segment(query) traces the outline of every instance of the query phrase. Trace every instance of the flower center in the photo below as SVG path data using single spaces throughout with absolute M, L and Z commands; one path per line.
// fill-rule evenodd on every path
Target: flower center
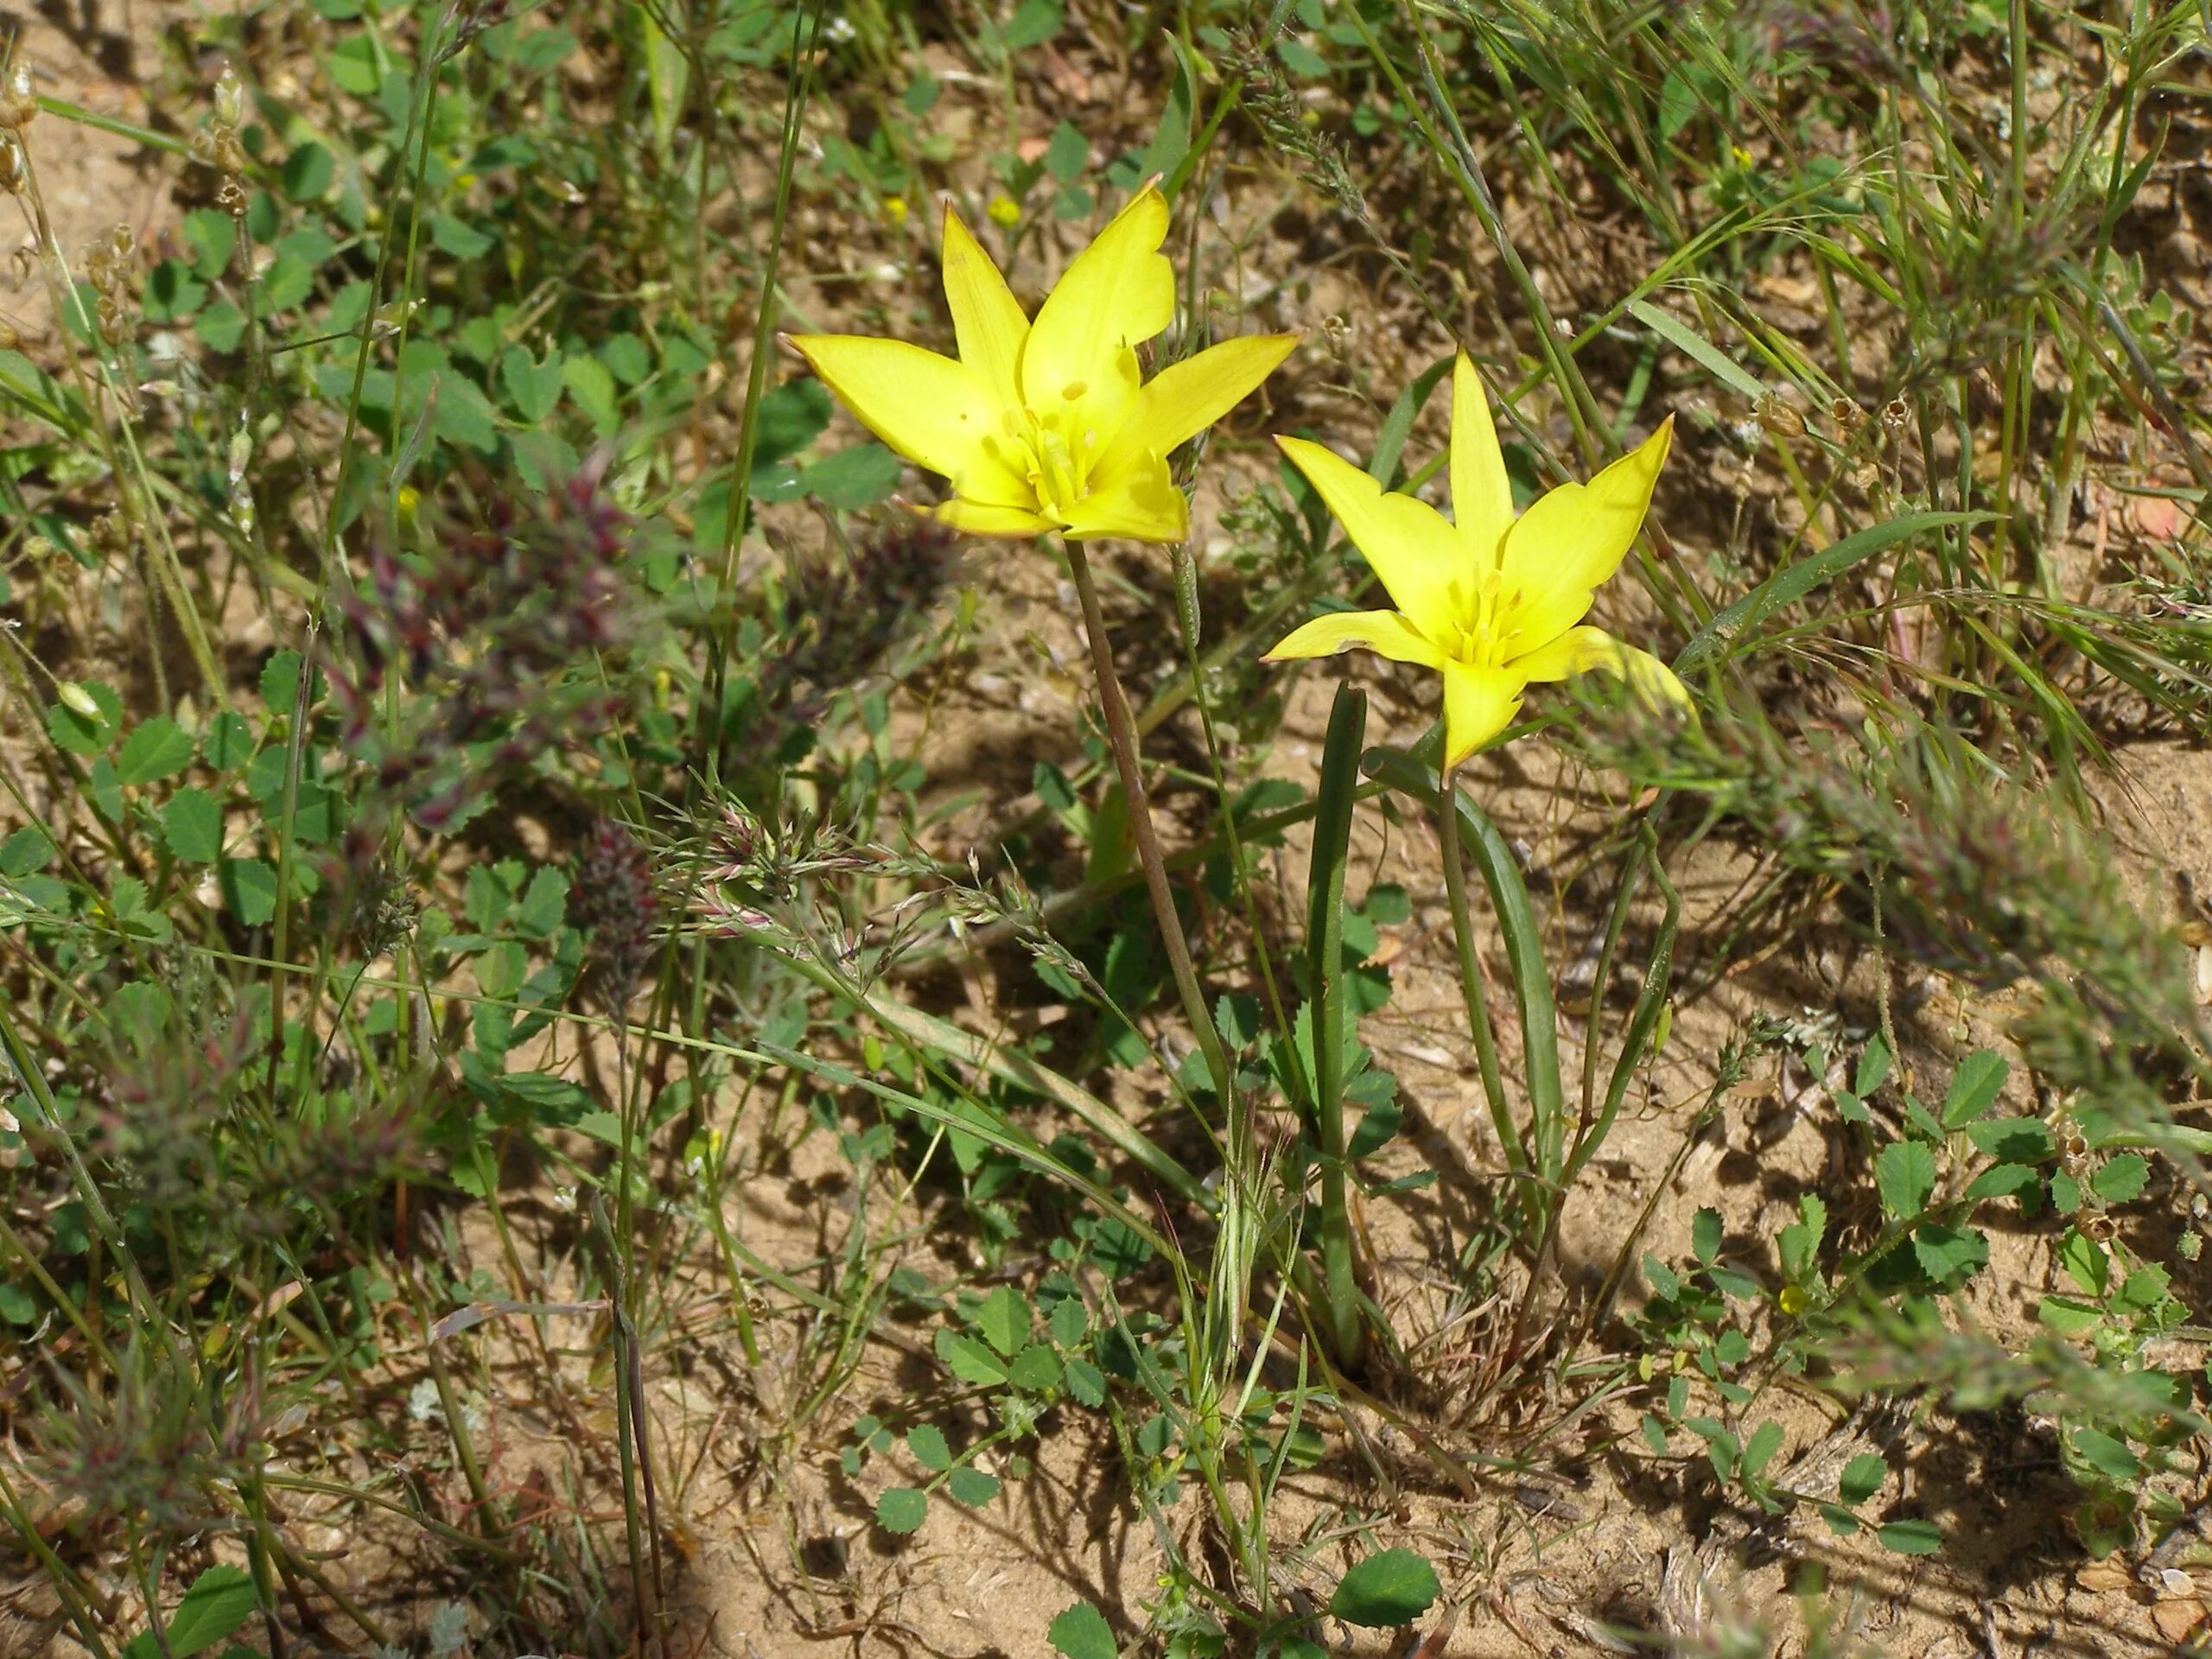
M 1493 569 L 1480 575 L 1446 646 L 1455 658 L 1476 667 L 1497 667 L 1509 659 L 1510 649 L 1517 634 L 1516 618 L 1522 597 L 1518 587 L 1502 592 L 1502 573 Z
M 1034 493 L 1039 513 L 1065 521 L 1089 492 L 1089 477 L 1102 446 L 1097 433 L 1081 425 L 1081 410 L 1074 406 L 1085 389 L 1078 383 L 1064 390 L 1070 407 L 1041 414 L 1026 408 L 1005 411 L 1002 435 L 986 441 L 990 451 L 1024 479 Z

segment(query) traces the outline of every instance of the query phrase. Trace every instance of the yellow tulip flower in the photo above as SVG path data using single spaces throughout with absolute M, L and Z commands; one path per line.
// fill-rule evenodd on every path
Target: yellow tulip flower
M 1031 321 L 979 244 L 948 207 L 942 247 L 944 283 L 958 350 L 957 361 L 902 341 L 859 336 L 808 334 L 790 340 L 816 373 L 868 429 L 898 454 L 950 480 L 955 497 L 932 510 L 940 521 L 973 535 L 1023 537 L 1054 531 L 1074 539 L 1104 537 L 1175 543 L 1188 535 L 1188 506 L 1169 475 L 1166 456 L 1237 404 L 1288 355 L 1296 334 L 1239 338 L 1216 345 L 1143 382 L 1135 349 L 1172 321 L 1176 289 L 1171 264 L 1160 251 L 1169 225 L 1168 204 L 1147 184 L 1074 261 Z
M 1264 661 L 1319 658 L 1356 648 L 1439 671 L 1443 677 L 1447 772 L 1510 726 L 1530 683 L 1559 681 L 1594 668 L 1624 676 L 1642 695 L 1688 708 L 1688 694 L 1669 668 L 1650 655 L 1583 622 L 1597 588 L 1613 576 L 1634 542 L 1671 443 L 1672 416 L 1641 446 L 1584 484 L 1570 482 L 1550 491 L 1518 518 L 1484 393 L 1470 360 L 1462 353 L 1455 364 L 1449 474 L 1456 524 L 1409 495 L 1385 493 L 1370 476 L 1317 443 L 1279 435 L 1279 447 L 1311 483 L 1370 564 L 1397 609 L 1328 613 L 1304 624 L 1265 655 Z

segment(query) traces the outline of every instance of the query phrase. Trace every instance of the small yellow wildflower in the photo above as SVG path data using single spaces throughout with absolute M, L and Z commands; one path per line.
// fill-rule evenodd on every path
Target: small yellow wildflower
M 1777 1302 L 1781 1311 L 1786 1315 L 1794 1317 L 1802 1313 L 1808 1303 L 1806 1293 L 1801 1287 L 1793 1285 L 1783 1287 L 1777 1297 Z
M 1002 192 L 993 196 L 986 209 L 987 216 L 995 223 L 1004 228 L 1012 229 L 1019 221 L 1021 213 L 1019 205 L 1010 197 Z
M 884 217 L 893 226 L 901 226 L 906 223 L 909 213 L 909 205 L 903 197 L 894 195 L 883 199 L 880 206 Z
M 1508 728 L 1528 687 L 1600 667 L 1624 677 L 1644 696 L 1688 708 L 1688 691 L 1660 660 L 1582 622 L 1598 588 L 1614 575 L 1639 531 L 1671 442 L 1671 416 L 1643 444 L 1585 483 L 1554 488 L 1517 518 L 1484 389 L 1464 353 L 1455 364 L 1449 470 L 1456 524 L 1412 496 L 1384 493 L 1372 478 L 1317 443 L 1281 436 L 1277 445 L 1312 484 L 1365 556 L 1397 609 L 1326 614 L 1309 621 L 1276 645 L 1262 660 L 1318 658 L 1355 647 L 1436 670 L 1443 675 L 1447 772 Z
M 1173 321 L 1176 283 L 1169 260 L 1160 253 L 1170 220 L 1166 199 L 1147 185 L 1071 264 L 1032 321 L 966 226 L 948 208 L 943 241 L 944 278 L 958 350 L 957 361 L 901 341 L 856 336 L 805 335 L 790 342 L 860 422 L 898 454 L 950 480 L 955 497 L 932 510 L 939 521 L 974 535 L 1026 537 L 1054 531 L 1073 539 L 1113 536 L 1154 543 L 1179 543 L 1188 535 L 1188 505 L 1169 475 L 1166 456 L 1232 409 L 1283 361 L 1298 340 L 1290 334 L 1224 340 L 1143 381 L 1135 348 Z

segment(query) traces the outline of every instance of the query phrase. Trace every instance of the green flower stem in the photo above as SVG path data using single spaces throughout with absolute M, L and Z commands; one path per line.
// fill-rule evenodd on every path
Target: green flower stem
M 1527 1160 L 1514 1128 L 1504 1088 L 1484 982 L 1478 958 L 1466 887 L 1464 852 L 1457 821 L 1458 785 L 1449 772 L 1444 774 L 1439 820 L 1444 874 L 1452 925 L 1463 996 L 1477 1051 L 1478 1070 L 1495 1129 L 1509 1166 L 1517 1173 L 1527 1169 Z
M 1081 605 L 1096 677 L 1100 705 L 1128 807 L 1128 823 L 1171 969 L 1217 1096 L 1225 1110 L 1233 1100 L 1232 1073 L 1199 986 L 1175 903 L 1146 795 L 1137 742 L 1130 712 L 1117 675 L 1092 572 L 1080 543 L 1070 538 L 1063 543 Z

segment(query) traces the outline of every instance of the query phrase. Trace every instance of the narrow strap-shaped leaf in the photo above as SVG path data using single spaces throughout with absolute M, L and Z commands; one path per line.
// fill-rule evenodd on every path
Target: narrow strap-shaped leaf
M 1743 368 L 1712 341 L 1673 315 L 1643 300 L 1630 300 L 1625 309 L 1658 336 L 1705 367 L 1717 379 L 1739 393 L 1755 400 L 1765 396 L 1768 389 L 1758 378 Z
M 1366 693 L 1345 683 L 1337 691 L 1325 744 L 1309 883 L 1308 969 L 1314 1064 L 1314 1128 L 1322 1162 L 1321 1255 L 1332 1343 L 1339 1365 L 1357 1365 L 1363 1329 L 1352 1265 L 1346 1192 L 1343 1097 L 1344 1028 L 1343 915 L 1344 879 L 1367 711 Z
M 1020 1049 L 989 1042 L 945 1020 L 886 995 L 867 999 L 866 1010 L 883 1024 L 915 1042 L 1055 1103 L 1071 1113 L 1185 1200 L 1205 1204 L 1208 1196 L 1196 1178 L 1107 1103 Z M 973 1134 L 977 1131 L 964 1121 L 956 1126 Z
M 1387 490 L 1390 488 L 1403 448 L 1414 423 L 1436 385 L 1452 369 L 1455 358 L 1447 355 L 1430 365 L 1412 381 L 1396 400 L 1382 425 L 1368 468 L 1369 476 Z
M 1497 914 L 1507 950 L 1522 1028 L 1524 1085 L 1530 1103 L 1536 1173 L 1548 1183 L 1557 1183 L 1564 1147 L 1565 1122 L 1554 993 L 1540 925 L 1513 852 L 1493 822 L 1461 791 L 1455 791 L 1457 823 L 1463 846 L 1481 873 Z M 1363 766 L 1370 775 L 1435 810 L 1440 796 L 1434 779 L 1403 752 L 1378 748 L 1369 753 Z
M 1904 515 L 1852 535 L 1775 573 L 1743 597 L 1719 611 L 1688 640 L 1672 664 L 1678 677 L 1726 659 L 1733 641 L 1770 613 L 1805 597 L 1811 591 L 1894 545 L 1935 530 L 1985 522 L 1995 516 L 1986 512 L 1927 512 Z
M 1680 898 L 1661 864 L 1656 846 L 1646 839 L 1647 865 L 1664 899 L 1664 912 L 1638 997 L 1611 1076 L 1602 1110 L 1573 1149 L 1561 1178 L 1563 1187 L 1570 1188 L 1578 1174 L 1605 1142 L 1635 1072 L 1652 1044 L 1653 1034 L 1666 1007 L 1671 980 L 1672 954 L 1678 933 Z M 1597 1009 L 1593 1002 L 1589 1032 L 1594 1049 Z M 1602 982 L 1593 989 L 1593 996 L 1603 995 Z
M 1152 1225 L 1098 1183 L 1074 1170 L 1004 1118 L 962 1116 L 933 1101 L 887 1084 L 847 1067 L 782 1045 L 763 1041 L 752 1050 L 728 1045 L 723 1052 L 759 1058 L 800 1071 L 836 1084 L 864 1091 L 918 1118 L 970 1136 L 1079 1193 L 1157 1250 L 1166 1250 L 1166 1242 Z

